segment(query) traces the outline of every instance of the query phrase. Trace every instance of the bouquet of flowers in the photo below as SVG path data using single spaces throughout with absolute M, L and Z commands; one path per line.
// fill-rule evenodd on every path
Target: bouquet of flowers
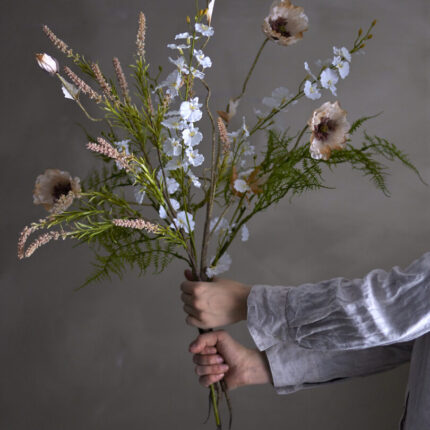
M 352 137 L 372 115 L 368 114 L 350 123 L 338 100 L 326 101 L 317 107 L 295 132 L 280 131 L 274 126 L 276 115 L 306 98 L 316 101 L 327 96 L 336 96 L 338 80 L 348 77 L 353 55 L 361 51 L 372 37 L 373 21 L 367 31 L 359 30 L 350 47 L 333 48 L 333 58 L 317 62 L 318 71 L 313 71 L 305 62 L 303 79 L 294 92 L 280 86 L 263 99 L 264 110 L 255 110 L 255 118 L 243 118 L 241 125 L 232 130 L 250 79 L 266 44 L 275 42 L 281 50 L 300 41 L 308 27 L 308 19 L 303 9 L 283 0 L 274 3 L 262 25 L 264 38 L 238 95 L 231 97 L 225 109 L 211 106 L 212 87 L 205 79 L 205 69 L 212 67 L 212 61 L 203 51 L 215 32 L 212 23 L 215 0 L 211 0 L 201 10 L 197 0 L 195 16 L 186 18 L 187 30 L 174 36 L 174 42 L 166 45 L 175 55 L 169 58 L 173 68 L 165 75 L 160 67 L 154 74 L 145 54 L 146 17 L 140 12 L 137 31 L 135 61 L 127 78 L 118 58 L 113 58 L 114 77 L 109 77 L 100 67 L 72 49 L 45 25 L 43 30 L 52 43 L 80 71 L 81 77 L 69 66 L 61 67 L 55 58 L 45 53 L 35 55 L 40 67 L 59 80 L 64 97 L 76 103 L 89 120 L 100 123 L 99 136 L 88 135 L 87 149 L 100 159 L 100 169 L 91 171 L 85 182 L 60 169 L 49 169 L 37 177 L 34 192 L 34 204 L 43 205 L 48 212 L 46 216 L 24 228 L 18 242 L 18 258 L 29 257 L 40 247 L 51 241 L 70 238 L 89 245 L 94 251 L 95 271 L 82 285 L 125 273 L 128 268 L 138 267 L 143 274 L 151 267 L 159 273 L 174 259 L 184 260 L 191 269 L 196 280 L 209 280 L 230 268 L 229 247 L 238 236 L 243 242 L 249 239 L 248 220 L 282 199 L 324 187 L 323 171 L 346 163 L 369 178 L 386 195 L 386 167 L 380 160 L 399 161 L 419 174 L 405 154 L 384 138 L 365 132 L 353 145 Z M 210 386 L 210 396 L 217 427 L 222 427 L 217 403 L 227 389 L 222 382 Z M 94 118 L 87 110 L 85 96 L 100 107 L 100 118 Z M 265 133 L 267 144 L 256 149 L 251 140 L 259 133 Z M 198 125 L 204 119 L 209 123 L 210 133 L 204 137 Z M 38 231 L 40 235 L 28 245 L 29 237 Z M 128 85 L 132 78 L 133 89 Z

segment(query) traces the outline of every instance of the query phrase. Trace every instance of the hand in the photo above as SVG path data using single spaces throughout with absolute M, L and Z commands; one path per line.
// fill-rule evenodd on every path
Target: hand
M 214 328 L 238 322 L 247 318 L 247 300 L 251 287 L 235 281 L 215 277 L 212 282 L 199 282 L 193 281 L 192 271 L 188 270 L 184 271 L 187 281 L 182 282 L 181 287 L 182 293 L 181 298 L 184 303 L 184 309 L 187 314 L 186 323 L 203 329 L 210 328 Z
M 193 362 L 196 363 L 195 371 L 199 378 L 200 384 L 206 387 L 220 380 L 224 377 L 228 389 L 231 390 L 241 386 L 268 383 L 272 382 L 269 366 L 265 354 L 259 351 L 246 348 L 237 342 L 226 331 L 213 331 L 198 336 L 196 340 L 192 342 L 189 349 L 193 354 Z

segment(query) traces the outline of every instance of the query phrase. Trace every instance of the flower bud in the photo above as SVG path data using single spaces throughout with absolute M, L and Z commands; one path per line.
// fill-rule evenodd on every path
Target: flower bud
M 186 19 L 187 23 L 190 24 L 191 20 L 189 16 L 187 16 Z
M 211 0 L 209 3 L 208 8 L 206 10 L 206 14 L 207 20 L 209 25 L 211 25 L 211 21 L 214 7 L 215 1 L 216 0 Z
M 54 58 L 45 53 L 38 53 L 40 54 L 36 54 L 36 59 L 38 63 L 39 66 L 44 70 L 53 75 L 59 72 L 59 65 L 58 61 Z

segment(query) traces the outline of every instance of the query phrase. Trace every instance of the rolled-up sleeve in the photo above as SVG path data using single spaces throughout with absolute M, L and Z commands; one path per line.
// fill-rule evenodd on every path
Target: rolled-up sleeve
M 396 266 L 389 271 L 378 269 L 372 270 L 364 278 L 349 280 L 342 277 L 311 284 L 304 284 L 297 287 L 281 286 L 253 285 L 248 299 L 248 328 L 259 350 L 266 350 L 280 343 L 293 342 L 302 347 L 319 350 L 338 350 L 363 349 L 410 341 L 430 331 L 430 251 L 415 261 L 403 270 Z

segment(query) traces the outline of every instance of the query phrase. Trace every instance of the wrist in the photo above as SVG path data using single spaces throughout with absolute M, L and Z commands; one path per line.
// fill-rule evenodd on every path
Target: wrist
M 253 350 L 249 350 L 249 358 L 244 379 L 244 385 L 254 385 L 272 383 L 272 376 L 270 371 L 270 367 L 265 353 L 260 351 L 256 349 L 251 349 Z
M 250 286 L 243 284 L 241 287 L 240 295 L 239 300 L 240 300 L 240 304 L 239 309 L 240 307 L 239 316 L 240 320 L 246 320 L 247 318 L 247 300 L 251 290 L 251 286 Z

